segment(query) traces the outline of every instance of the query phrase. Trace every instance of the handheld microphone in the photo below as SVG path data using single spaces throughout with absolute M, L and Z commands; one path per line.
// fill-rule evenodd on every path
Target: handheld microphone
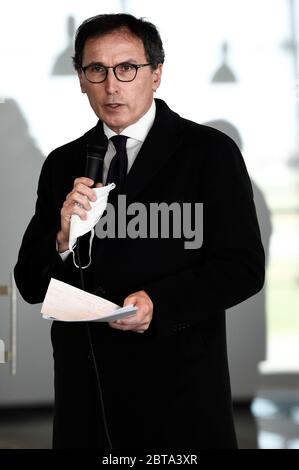
M 85 176 L 91 178 L 94 182 L 94 187 L 97 182 L 102 182 L 102 175 L 103 163 L 105 155 L 107 150 L 108 144 L 108 139 L 106 139 L 106 142 L 101 145 L 95 144 L 87 144 L 86 166 L 85 171 Z

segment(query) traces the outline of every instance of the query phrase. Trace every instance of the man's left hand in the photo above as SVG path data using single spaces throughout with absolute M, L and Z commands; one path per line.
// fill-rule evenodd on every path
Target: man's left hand
M 112 322 L 108 322 L 111 327 L 117 329 L 127 331 L 129 330 L 140 333 L 144 333 L 148 328 L 152 319 L 153 313 L 153 304 L 150 298 L 145 291 L 139 291 L 128 296 L 124 301 L 123 305 L 124 307 L 128 305 L 132 304 L 138 308 L 134 315 L 129 316 Z

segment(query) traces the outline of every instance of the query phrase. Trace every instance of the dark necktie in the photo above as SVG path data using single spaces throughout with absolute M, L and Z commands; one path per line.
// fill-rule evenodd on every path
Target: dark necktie
M 117 185 L 113 192 L 119 193 L 123 191 L 126 179 L 127 173 L 128 161 L 126 149 L 126 144 L 128 137 L 123 135 L 117 135 L 110 138 L 113 143 L 116 149 L 116 153 L 111 162 L 109 168 L 107 177 L 106 184 L 113 182 Z

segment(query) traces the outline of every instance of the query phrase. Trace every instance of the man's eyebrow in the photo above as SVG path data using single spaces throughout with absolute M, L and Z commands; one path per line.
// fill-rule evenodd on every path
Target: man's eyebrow
M 98 61 L 91 61 L 91 62 L 86 65 L 86 66 L 95 65 L 100 65 L 104 66 L 104 64 L 102 62 Z
M 121 61 L 116 63 L 114 66 L 121 65 L 121 64 L 125 64 L 129 63 L 136 64 L 139 62 L 134 59 L 130 58 L 131 59 L 123 60 Z M 104 67 L 108 67 L 103 62 L 99 61 L 93 61 L 86 65 L 87 67 L 93 65 L 100 65 Z
M 137 64 L 138 62 L 134 59 L 131 58 L 120 62 L 120 64 L 126 63 L 130 63 Z

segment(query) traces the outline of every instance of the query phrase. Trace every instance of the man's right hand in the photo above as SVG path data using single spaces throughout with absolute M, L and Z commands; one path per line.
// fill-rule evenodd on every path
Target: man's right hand
M 85 177 L 81 177 L 76 179 L 75 179 L 72 191 L 68 194 L 61 210 L 61 228 L 57 235 L 58 250 L 60 253 L 66 251 L 69 247 L 69 242 L 70 222 L 72 214 L 77 214 L 82 220 L 86 220 L 87 216 L 87 211 L 91 209 L 90 201 L 96 201 L 96 195 L 92 187 L 94 183 L 92 179 Z M 99 187 L 103 186 L 100 182 L 95 187 Z

